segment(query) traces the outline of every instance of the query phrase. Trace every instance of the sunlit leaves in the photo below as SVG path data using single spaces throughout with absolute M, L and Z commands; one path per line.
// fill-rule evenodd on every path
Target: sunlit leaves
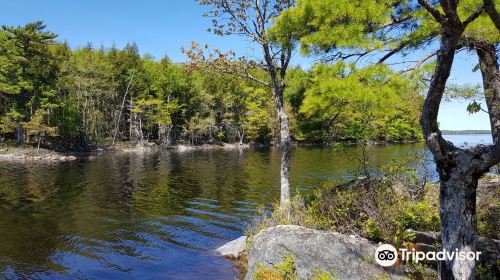
M 276 26 L 272 28 L 272 33 L 280 40 L 281 36 L 278 34 L 290 34 L 299 38 L 304 53 L 331 51 L 332 49 L 353 48 L 373 49 L 380 47 L 381 42 L 371 31 L 375 30 L 385 24 L 390 16 L 391 8 L 391 4 L 389 1 L 363 0 L 350 1 L 350 0 L 298 0 L 295 8 L 290 9 L 284 12 L 276 22 Z
M 481 111 L 482 107 L 481 109 L 481 104 L 475 101 L 471 102 L 467 107 L 467 112 L 468 110 L 469 114 L 473 114 L 478 112 Z
M 322 129 L 327 129 L 333 133 L 330 137 L 344 138 L 344 137 L 376 139 L 386 138 L 396 140 L 416 138 L 420 136 L 418 118 L 422 98 L 416 91 L 416 83 L 405 76 L 396 74 L 387 67 L 382 65 L 378 65 L 362 68 L 358 68 L 346 63 L 337 63 L 332 66 L 318 65 L 311 72 L 311 84 L 305 92 L 305 96 L 300 111 L 311 120 L 319 121 L 328 126 Z

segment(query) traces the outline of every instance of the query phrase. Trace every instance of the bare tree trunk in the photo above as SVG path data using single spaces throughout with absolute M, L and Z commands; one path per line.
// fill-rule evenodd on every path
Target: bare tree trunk
M 442 245 L 448 252 L 457 250 L 461 252 L 476 252 L 477 233 L 476 214 L 476 191 L 478 183 L 478 179 L 494 165 L 500 161 L 500 73 L 496 57 L 496 51 L 493 45 L 477 43 L 476 48 L 479 57 L 486 102 L 488 106 L 494 144 L 489 146 L 479 145 L 475 147 L 460 149 L 443 139 L 437 123 L 437 116 L 446 83 L 450 73 L 457 44 L 463 29 L 454 25 L 443 28 L 440 51 L 438 53 L 436 69 L 431 82 L 424 106 L 421 122 L 427 145 L 433 154 L 440 180 L 440 210 Z M 462 259 L 440 261 L 439 268 L 439 279 L 475 279 L 476 260 Z
M 134 76 L 134 74 L 131 75 L 131 76 L 122 100 L 122 102 L 118 116 L 118 119 L 116 123 L 115 132 L 114 134 L 112 143 L 115 144 L 116 138 L 119 132 L 121 118 L 122 114 L 125 104 L 127 96 L 129 92 L 129 89 L 133 80 Z
M 171 146 L 172 143 L 171 138 L 172 125 L 165 125 L 159 124 L 158 131 L 158 139 L 161 145 L 163 145 L 167 147 Z
M 438 55 L 436 71 L 432 80 L 424 108 L 422 119 L 422 124 L 427 145 L 433 154 L 440 180 L 440 207 L 441 227 L 442 247 L 451 253 L 457 249 L 462 252 L 476 252 L 476 224 L 475 207 L 477 182 L 480 174 L 473 162 L 476 152 L 458 149 L 443 138 L 437 124 L 437 115 L 439 106 L 446 83 L 450 73 L 458 38 L 454 36 L 448 37 L 443 34 L 441 51 Z M 475 279 L 475 260 L 449 260 L 440 261 L 439 268 L 439 276 L 441 280 L 456 279 Z
M 420 4 L 426 8 L 441 25 L 441 35 L 440 48 L 437 54 L 436 66 L 425 101 L 421 118 L 421 122 L 426 143 L 433 155 L 440 180 L 440 208 L 442 247 L 448 251 L 458 250 L 463 252 L 476 251 L 476 223 L 475 208 L 477 180 L 489 167 L 485 168 L 482 160 L 485 150 L 481 147 L 462 149 L 457 148 L 451 143 L 444 139 L 439 129 L 437 119 L 440 105 L 451 70 L 456 50 L 461 36 L 466 26 L 460 20 L 454 4 L 445 5 L 445 16 L 436 10 L 426 0 L 419 0 Z M 439 263 L 439 278 L 443 280 L 454 279 L 475 279 L 475 260 L 469 260 L 447 259 Z
M 284 106 L 282 90 L 279 86 L 275 86 L 272 90 L 275 101 L 280 129 L 280 149 L 281 153 L 280 172 L 280 210 L 284 213 L 288 213 L 290 204 L 290 182 L 289 184 L 290 177 L 291 155 L 291 147 L 289 125 L 289 120 L 288 116 L 285 111 Z
M 238 128 L 237 132 L 238 131 L 239 144 L 242 145 L 244 140 L 245 134 L 245 129 L 243 128 L 242 127 L 240 131 Z
M 283 211 L 289 208 L 290 200 L 290 182 L 289 184 L 290 177 L 291 155 L 291 148 L 289 128 L 289 120 L 287 115 L 284 111 L 280 113 L 279 121 L 280 119 L 280 140 L 281 156 L 280 179 L 281 184 L 280 207 Z
M 500 146 L 500 72 L 496 54 L 496 49 L 494 45 L 486 43 L 476 43 L 476 49 L 479 59 L 479 64 L 482 75 L 485 99 L 490 117 L 490 122 L 493 138 L 493 142 Z
M 130 98 L 129 111 L 129 141 L 132 141 L 133 125 L 135 117 L 135 113 L 131 110 L 133 110 L 133 105 L 134 103 L 132 95 Z
M 476 190 L 478 182 L 478 177 L 470 171 L 470 158 L 466 157 L 467 161 L 460 162 L 457 166 L 449 170 L 450 176 L 441 180 L 440 197 L 440 208 L 441 228 L 442 248 L 449 252 L 476 252 L 477 229 L 476 224 Z M 441 279 L 474 279 L 475 275 L 475 261 L 455 259 L 457 260 L 451 260 L 441 261 L 439 275 Z
M 172 131 L 173 125 L 169 125 L 166 132 L 166 143 L 165 143 L 167 147 L 171 146 L 172 144 Z
M 39 151 L 42 139 L 42 136 L 40 135 L 38 135 L 37 140 L 37 151 Z
M 24 129 L 19 122 L 18 124 L 17 122 L 17 145 L 23 145 L 24 143 Z

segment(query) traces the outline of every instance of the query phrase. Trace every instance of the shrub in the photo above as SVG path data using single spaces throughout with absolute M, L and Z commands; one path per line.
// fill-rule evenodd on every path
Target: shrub
M 251 236 L 266 228 L 281 224 L 294 224 L 321 230 L 329 230 L 347 234 L 354 234 L 375 241 L 385 240 L 397 245 L 402 242 L 404 233 L 406 229 L 439 231 L 439 219 L 436 197 L 424 195 L 421 200 L 415 200 L 412 196 L 395 190 L 391 181 L 380 179 L 364 179 L 336 186 L 328 183 L 313 193 L 306 196 L 295 195 L 292 199 L 290 216 L 283 216 L 279 211 L 269 212 L 262 211 L 263 217 L 250 228 L 247 233 Z M 436 186 L 427 186 L 426 189 L 436 188 Z
M 253 277 L 254 280 L 298 280 L 299 278 L 296 272 L 295 263 L 295 257 L 290 253 L 284 256 L 281 263 L 276 264 L 271 267 L 266 267 L 260 263 L 257 264 L 257 270 L 254 272 Z M 315 268 L 312 276 L 309 280 L 339 280 L 334 277 L 334 273 L 330 274 L 318 268 Z
M 271 267 L 266 267 L 260 263 L 257 264 L 257 270 L 254 272 L 253 279 L 258 280 L 297 280 L 299 279 L 296 273 L 295 268 L 295 257 L 290 254 L 283 256 L 282 262 Z

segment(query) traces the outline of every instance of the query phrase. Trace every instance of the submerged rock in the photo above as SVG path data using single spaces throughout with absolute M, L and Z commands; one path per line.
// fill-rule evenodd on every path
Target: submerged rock
M 216 249 L 216 253 L 217 252 L 223 256 L 230 258 L 238 258 L 241 254 L 246 248 L 246 246 L 247 236 L 242 236 L 237 239 L 232 241 L 231 241 Z
M 310 279 L 317 270 L 332 274 L 336 279 L 348 279 L 352 280 L 377 279 L 382 276 L 391 279 L 404 279 L 403 267 L 394 266 L 389 268 L 383 268 L 376 263 L 374 257 L 377 245 L 371 243 L 366 239 L 330 232 L 315 230 L 293 225 L 282 225 L 263 230 L 255 236 L 249 253 L 247 274 L 245 279 L 249 280 L 253 278 L 254 272 L 258 270 L 258 266 L 262 265 L 268 267 L 281 263 L 283 256 L 290 254 L 295 257 L 295 268 L 299 279 Z

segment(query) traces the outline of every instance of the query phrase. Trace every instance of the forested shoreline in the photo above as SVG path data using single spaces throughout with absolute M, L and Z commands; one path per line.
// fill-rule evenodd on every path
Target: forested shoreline
M 195 145 L 225 143 L 276 143 L 279 133 L 269 88 L 244 78 L 192 68 L 188 63 L 174 63 L 166 57 L 158 60 L 147 54 L 141 55 L 135 43 L 128 44 L 123 48 L 86 45 L 72 50 L 66 42 L 57 42 L 57 34 L 50 32 L 42 21 L 15 27 L 4 26 L 0 32 L 0 130 L 2 143 L 23 143 L 50 148 L 59 147 L 88 148 L 126 141 L 135 143 L 148 141 L 167 146 L 178 144 Z M 353 64 L 343 63 L 318 64 L 306 71 L 298 67 L 289 70 L 287 88 L 285 92 L 286 110 L 290 113 L 292 138 L 297 143 L 327 143 L 365 139 L 379 141 L 404 141 L 421 139 L 421 134 L 418 119 L 422 101 L 418 78 L 394 72 L 385 66 L 377 65 L 358 69 Z M 266 79 L 266 73 L 256 69 L 254 75 Z

